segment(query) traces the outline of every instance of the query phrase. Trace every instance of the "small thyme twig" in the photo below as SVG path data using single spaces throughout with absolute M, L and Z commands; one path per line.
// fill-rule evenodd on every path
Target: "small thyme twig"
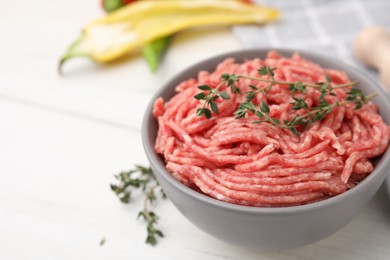
M 199 116 L 204 115 L 207 119 L 211 118 L 211 111 L 218 114 L 218 107 L 214 100 L 220 97 L 223 99 L 230 99 L 229 94 L 225 91 L 219 92 L 219 89 L 226 83 L 227 88 L 231 87 L 232 93 L 240 93 L 239 88 L 234 84 L 239 79 L 233 74 L 221 74 L 222 81 L 213 89 L 208 85 L 204 85 L 198 86 L 199 89 L 205 91 L 210 91 L 207 96 L 205 92 L 201 92 L 194 96 L 195 99 L 201 100 L 205 100 L 203 106 L 197 110 L 196 114 Z M 210 106 L 211 110 L 207 107 Z
M 156 214 L 148 209 L 148 203 L 152 204 L 156 199 L 155 193 L 155 189 L 159 187 L 159 184 L 156 184 L 149 188 L 149 189 L 147 193 L 146 192 L 146 197 L 144 201 L 144 206 L 143 210 L 139 212 L 138 217 L 143 217 L 146 222 L 147 220 L 147 230 L 148 234 L 147 236 L 146 243 L 153 245 L 157 244 L 157 236 L 158 236 L 162 238 L 164 237 L 163 233 L 155 227 L 158 218 Z
M 157 200 L 155 192 L 158 188 L 162 194 L 162 198 L 166 198 L 165 194 L 154 175 L 151 168 L 138 165 L 136 165 L 135 168 L 129 171 L 122 172 L 114 177 L 120 182 L 117 184 L 111 184 L 111 190 L 114 191 L 122 203 L 130 203 L 132 191 L 135 189 L 140 189 L 145 195 L 143 210 L 138 213 L 138 218 L 142 216 L 147 223 L 147 236 L 146 243 L 153 245 L 157 245 L 157 236 L 164 237 L 163 233 L 155 227 L 157 223 L 158 216 L 154 212 L 149 210 L 148 203 L 152 203 Z

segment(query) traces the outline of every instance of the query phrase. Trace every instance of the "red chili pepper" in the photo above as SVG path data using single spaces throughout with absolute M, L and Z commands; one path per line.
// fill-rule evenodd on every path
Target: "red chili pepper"
M 134 2 L 138 0 L 123 0 L 123 4 L 126 5 Z
M 254 0 L 242 0 L 240 1 L 248 4 L 254 4 L 253 1 Z

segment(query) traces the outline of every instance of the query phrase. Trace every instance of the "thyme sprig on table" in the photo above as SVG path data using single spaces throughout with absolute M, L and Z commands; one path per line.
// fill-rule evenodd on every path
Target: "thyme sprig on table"
M 326 81 L 313 84 L 301 82 L 296 82 L 282 81 L 275 79 L 275 75 L 274 71 L 278 68 L 272 68 L 268 66 L 263 66 L 257 71 L 260 75 L 269 77 L 255 77 L 243 75 L 229 74 L 222 74 L 220 83 L 215 88 L 211 88 L 208 84 L 197 87 L 203 91 L 194 96 L 197 100 L 205 100 L 202 107 L 197 110 L 197 116 L 204 116 L 210 119 L 212 115 L 211 111 L 218 115 L 218 107 L 215 100 L 220 97 L 224 99 L 230 99 L 230 95 L 225 91 L 219 91 L 222 86 L 226 84 L 226 88 L 231 88 L 232 93 L 240 93 L 240 89 L 236 86 L 240 78 L 269 83 L 268 85 L 260 88 L 250 84 L 251 91 L 246 92 L 245 101 L 241 103 L 235 113 L 236 119 L 245 117 L 248 112 L 255 114 L 260 119 L 252 122 L 255 123 L 268 122 L 275 126 L 289 130 L 295 134 L 300 135 L 297 126 L 303 125 L 308 129 L 314 122 L 323 120 L 336 106 L 342 106 L 351 103 L 355 103 L 355 109 L 359 109 L 371 99 L 377 95 L 375 94 L 364 96 L 360 89 L 352 88 L 347 93 L 347 98 L 343 101 L 331 104 L 326 100 L 326 96 L 336 96 L 335 89 L 355 86 L 359 83 L 355 81 L 337 85 L 332 85 L 330 76 L 326 75 Z M 259 92 L 266 96 L 275 84 L 283 85 L 287 85 L 293 100 L 291 109 L 296 110 L 304 110 L 305 114 L 295 116 L 290 120 L 285 120 L 281 123 L 279 119 L 270 117 L 270 108 L 264 100 L 257 107 L 252 101 Z M 318 100 L 318 105 L 310 108 L 304 99 L 293 96 L 298 92 L 305 94 L 308 88 L 314 88 L 321 93 Z
M 151 211 L 148 205 L 151 204 L 157 200 L 156 192 L 160 190 L 161 198 L 166 198 L 166 196 L 155 177 L 151 168 L 138 165 L 136 165 L 134 169 L 122 172 L 114 176 L 118 180 L 118 184 L 111 184 L 111 189 L 118 197 L 122 203 L 130 203 L 132 192 L 137 189 L 142 191 L 145 196 L 144 200 L 143 209 L 138 214 L 138 218 L 143 218 L 147 223 L 147 235 L 146 242 L 147 244 L 156 245 L 158 237 L 163 238 L 164 234 L 160 230 L 156 228 L 158 217 L 155 212 Z

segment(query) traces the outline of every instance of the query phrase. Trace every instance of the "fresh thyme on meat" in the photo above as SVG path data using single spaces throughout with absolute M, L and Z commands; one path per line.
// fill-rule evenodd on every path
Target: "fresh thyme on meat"
M 222 74 L 220 83 L 215 88 L 211 88 L 208 84 L 197 87 L 203 91 L 193 96 L 196 99 L 205 101 L 202 107 L 197 110 L 196 114 L 199 116 L 204 116 L 209 119 L 212 115 L 211 111 L 218 115 L 219 110 L 215 100 L 220 97 L 224 99 L 230 99 L 230 95 L 225 91 L 218 91 L 225 84 L 227 89 L 230 88 L 232 94 L 241 92 L 236 84 L 239 79 L 247 79 L 255 81 L 260 81 L 270 83 L 266 86 L 261 88 L 249 84 L 249 87 L 253 90 L 245 92 L 246 96 L 246 100 L 240 104 L 238 108 L 234 113 L 237 119 L 245 117 L 248 112 L 255 114 L 260 120 L 252 121 L 255 123 L 267 122 L 279 127 L 289 130 L 298 136 L 300 134 L 296 127 L 302 125 L 308 129 L 313 122 L 320 121 L 324 119 L 326 115 L 332 112 L 334 107 L 355 103 L 355 109 L 359 109 L 377 94 L 372 94 L 365 96 L 358 88 L 353 88 L 349 91 L 346 99 L 340 102 L 330 103 L 326 101 L 326 95 L 337 96 L 332 90 L 355 86 L 359 83 L 355 81 L 337 85 L 332 85 L 329 75 L 326 78 L 326 82 L 319 82 L 315 84 L 300 82 L 281 81 L 276 79 L 274 71 L 278 68 L 272 68 L 269 66 L 262 66 L 257 72 L 263 76 L 269 76 L 270 79 L 243 75 L 231 74 Z M 258 93 L 267 94 L 275 84 L 284 85 L 288 85 L 291 92 L 291 96 L 294 101 L 290 103 L 293 110 L 305 110 L 306 114 L 296 116 L 289 120 L 285 120 L 282 122 L 276 118 L 273 118 L 269 115 L 270 109 L 266 102 L 262 101 L 260 105 L 256 105 L 251 102 Z M 298 98 L 294 96 L 297 92 L 306 93 L 306 88 L 315 88 L 321 93 L 318 106 L 309 109 L 307 104 L 302 98 Z

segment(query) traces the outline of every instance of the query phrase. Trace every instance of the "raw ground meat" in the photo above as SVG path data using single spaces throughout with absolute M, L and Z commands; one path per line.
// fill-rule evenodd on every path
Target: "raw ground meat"
M 207 84 L 214 89 L 220 82 L 222 73 L 231 73 L 259 77 L 257 70 L 264 65 L 277 68 L 274 75 L 277 80 L 312 83 L 325 82 L 326 74 L 330 76 L 332 85 L 346 83 L 350 81 L 345 73 L 321 67 L 295 54 L 290 58 L 283 57 L 275 52 L 269 52 L 266 59 L 253 59 L 238 64 L 231 57 L 219 64 L 214 72 L 201 71 L 196 79 L 190 79 L 179 84 L 176 88 L 177 94 L 167 103 L 162 98 L 156 99 L 153 113 L 158 120 L 159 128 L 155 146 L 156 152 L 162 155 L 166 163 L 166 169 L 181 183 L 221 201 L 237 204 L 253 206 L 270 207 L 301 205 L 328 198 L 344 192 L 357 184 L 373 171 L 374 167 L 370 159 L 381 155 L 387 148 L 390 136 L 389 128 L 378 114 L 377 107 L 371 101 L 358 110 L 354 110 L 353 104 L 337 107 L 320 122 L 315 123 L 298 137 L 287 130 L 276 127 L 266 122 L 256 124 L 250 123 L 257 118 L 248 114 L 245 118 L 235 119 L 234 112 L 245 98 L 245 94 L 233 94 L 227 90 L 232 98 L 228 100 L 216 99 L 220 113 L 213 115 L 211 119 L 196 115 L 196 110 L 205 102 L 192 97 L 200 92 L 197 86 Z M 270 117 L 289 120 L 304 111 L 291 110 L 293 100 L 287 86 L 275 84 L 267 95 L 259 93 L 252 102 L 256 105 L 264 100 L 270 106 Z M 296 96 L 305 100 L 309 107 L 318 105 L 319 91 L 308 87 L 306 94 L 298 92 Z M 243 93 L 250 90 L 249 84 L 264 88 L 267 83 L 245 79 L 240 79 L 237 85 Z M 330 103 L 345 99 L 349 88 L 333 90 L 337 96 L 328 96 L 326 100 Z

